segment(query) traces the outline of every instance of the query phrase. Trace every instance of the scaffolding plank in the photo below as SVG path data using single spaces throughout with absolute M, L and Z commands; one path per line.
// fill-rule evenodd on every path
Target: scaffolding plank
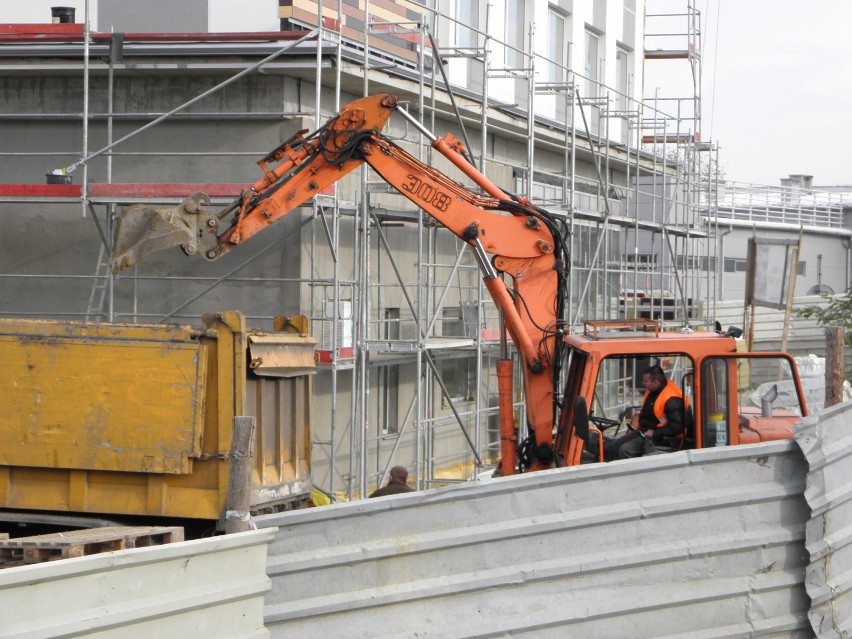
M 26 39 L 50 39 L 57 36 L 63 36 L 66 40 L 68 36 L 75 36 L 82 37 L 83 33 L 83 23 L 0 23 L 0 35 L 6 36 L 6 35 L 18 37 L 26 35 Z
M 236 198 L 245 187 L 244 183 L 123 183 L 101 184 L 93 183 L 88 185 L 88 197 L 102 201 L 113 201 L 117 203 L 148 199 L 182 199 L 198 192 L 204 192 L 212 198 Z M 76 199 L 82 196 L 81 185 L 65 184 L 61 185 L 41 184 L 0 184 L 0 200 L 25 203 L 29 201 L 64 199 Z
M 186 197 L 197 192 L 203 192 L 212 197 L 236 197 L 247 186 L 243 183 L 223 183 L 219 184 L 207 183 L 120 183 L 100 184 L 94 183 L 89 185 L 88 192 L 90 196 L 103 198 L 116 197 Z
M 700 132 L 693 135 L 691 134 L 654 135 L 646 135 L 642 137 L 642 143 L 675 144 L 690 144 L 701 140 Z
M 74 197 L 79 198 L 81 195 L 81 188 L 79 185 L 67 184 L 58 185 L 38 184 L 0 184 L 0 196 L 7 197 Z
M 645 50 L 644 55 L 645 59 L 688 59 L 690 55 L 690 50 Z

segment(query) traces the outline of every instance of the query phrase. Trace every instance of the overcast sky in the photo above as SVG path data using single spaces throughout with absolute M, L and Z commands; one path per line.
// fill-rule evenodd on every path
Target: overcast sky
M 813 175 L 815 185 L 852 185 L 852 12 L 852 0 L 772 0 L 693 0 L 702 14 L 704 56 L 702 103 L 703 139 L 710 137 L 720 146 L 720 161 L 728 180 L 777 185 L 779 179 L 793 173 Z M 647 0 L 649 10 L 656 0 Z

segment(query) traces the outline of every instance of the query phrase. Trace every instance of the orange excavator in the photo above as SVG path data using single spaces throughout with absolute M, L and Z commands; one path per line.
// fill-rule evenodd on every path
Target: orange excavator
M 180 245 L 186 254 L 214 260 L 243 243 L 365 162 L 398 192 L 469 245 L 521 362 L 529 435 L 518 442 L 512 408 L 512 362 L 506 351 L 497 364 L 502 466 L 503 475 L 604 460 L 604 442 L 628 422 L 629 411 L 640 399 L 636 378 L 647 363 L 663 364 L 671 375 L 682 374 L 680 381 L 697 408 L 688 431 L 674 447 L 704 447 L 749 441 L 750 435 L 739 433 L 751 423 L 754 441 L 791 436 L 791 423 L 807 413 L 795 364 L 784 354 L 774 354 L 768 377 L 748 376 L 785 387 L 798 399 L 789 403 L 783 415 L 768 415 L 764 404 L 761 418 L 740 417 L 740 360 L 730 358 L 737 351 L 734 337 L 711 332 L 682 335 L 676 342 L 664 337 L 655 321 L 588 325 L 583 335 L 570 335 L 565 317 L 566 282 L 569 263 L 565 220 L 493 184 L 468 160 L 466 147 L 453 136 L 436 137 L 405 111 L 393 95 L 376 95 L 351 102 L 314 133 L 300 132 L 258 162 L 264 175 L 219 214 L 208 211 L 209 198 L 201 192 L 190 196 L 179 207 L 155 208 L 143 204 L 129 207 L 117 218 L 113 248 L 113 272 L 120 272 L 153 252 Z M 431 145 L 477 185 L 482 192 L 470 190 L 410 155 L 380 132 L 390 116 L 396 112 L 430 140 Z M 563 363 L 568 362 L 567 386 L 560 389 Z
M 217 216 L 205 209 L 210 200 L 203 193 L 190 196 L 181 206 L 171 209 L 154 209 L 143 204 L 127 208 L 117 220 L 113 248 L 113 272 L 119 272 L 153 252 L 179 244 L 186 253 L 214 260 L 244 242 L 365 162 L 404 196 L 471 246 L 489 294 L 502 314 L 506 329 L 523 361 L 526 408 L 530 429 L 528 464 L 535 471 L 553 466 L 552 434 L 555 418 L 555 387 L 561 355 L 563 306 L 567 257 L 560 220 L 526 200 L 503 192 L 465 159 L 463 145 L 452 136 L 434 137 L 400 107 L 394 95 L 377 95 L 353 101 L 316 132 L 306 136 L 302 131 L 258 162 L 264 175 Z M 410 155 L 379 132 L 393 112 L 399 113 L 430 138 L 433 147 L 473 180 L 483 191 L 482 195 L 460 185 Z M 504 475 L 515 470 L 517 445 L 511 407 L 513 370 L 511 359 L 505 358 L 498 363 L 498 379 L 501 407 L 501 437 Z M 230 226 L 220 233 L 221 220 L 232 215 Z M 511 292 L 502 275 L 512 278 Z

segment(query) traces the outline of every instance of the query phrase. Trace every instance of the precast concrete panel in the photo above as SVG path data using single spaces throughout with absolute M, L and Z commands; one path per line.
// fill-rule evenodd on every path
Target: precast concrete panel
M 849 420 L 852 413 L 852 402 L 847 402 L 827 409 L 819 415 L 803 419 L 796 427 L 796 438 L 804 453 L 810 466 L 805 493 L 805 497 L 811 508 L 811 518 L 806 527 L 806 543 L 810 558 L 805 584 L 811 599 L 810 618 L 812 625 L 819 638 L 843 638 L 852 636 L 852 481 L 850 471 L 852 460 L 852 434 L 849 429 Z
M 265 622 L 273 636 L 421 637 L 566 636 L 679 636 L 744 637 L 763 633 L 777 637 L 809 636 L 808 599 L 803 582 L 807 559 L 803 536 L 809 512 L 803 496 L 806 467 L 802 454 L 792 441 L 726 449 L 707 449 L 524 475 L 258 518 L 259 527 L 280 526 L 267 562 L 272 588 L 266 599 Z
M 207 639 L 263 638 L 269 636 L 263 624 L 263 596 L 270 586 L 264 571 L 267 544 L 273 539 L 274 530 L 262 530 L 185 542 L 117 551 L 0 570 L 0 636 L 4 639 L 27 639 L 69 637 L 112 639 L 147 637 L 185 639 L 200 637 Z
M 193 32 L 198 33 L 208 31 L 208 0 L 183 0 L 176 2 L 169 0 L 149 0 L 140 3 L 134 0 L 98 0 L 98 20 L 97 29 L 102 32 L 161 32 L 166 33 Z

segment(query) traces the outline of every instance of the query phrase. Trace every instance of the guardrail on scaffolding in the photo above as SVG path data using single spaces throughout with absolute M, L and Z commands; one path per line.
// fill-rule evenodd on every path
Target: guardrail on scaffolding
M 843 228 L 843 213 L 845 208 L 852 208 L 852 192 L 822 191 L 797 187 L 752 184 L 737 182 L 723 182 L 714 189 L 701 192 L 701 210 L 720 220 L 727 219 L 758 223 L 772 222 L 797 226 L 828 228 Z

